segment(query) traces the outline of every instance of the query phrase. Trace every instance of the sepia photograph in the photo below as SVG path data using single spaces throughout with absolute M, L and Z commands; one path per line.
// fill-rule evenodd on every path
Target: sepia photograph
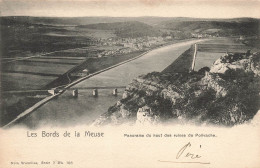
M 225 168 L 238 167 L 260 167 L 259 157 L 260 153 L 259 133 L 260 115 L 260 2 L 256 0 L 243 1 L 221 0 L 128 0 L 37 0 L 0 0 L 0 127 L 0 167 L 61 167 L 221 167 Z M 207 155 L 206 160 L 201 161 L 201 155 L 187 151 L 191 149 L 196 152 L 205 149 L 203 143 L 207 145 L 212 156 Z M 67 157 L 68 148 L 72 148 L 75 144 L 71 157 Z M 237 156 L 242 153 L 247 156 L 243 164 L 238 163 L 245 157 Z M 109 148 L 103 148 L 107 143 L 114 144 Z M 85 162 L 83 155 L 87 158 L 96 158 Z M 168 151 L 171 143 L 175 151 Z M 95 157 L 107 157 L 104 161 Z M 228 151 L 236 153 L 231 157 Z M 139 150 L 140 158 L 135 150 Z M 226 146 L 223 153 L 222 146 Z M 224 158 L 219 159 L 217 154 Z M 45 151 L 49 147 L 50 152 Z M 169 154 L 173 157 L 168 159 Z

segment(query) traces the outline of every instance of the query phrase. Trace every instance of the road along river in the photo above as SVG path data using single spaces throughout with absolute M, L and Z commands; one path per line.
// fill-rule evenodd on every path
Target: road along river
M 112 89 L 108 89 L 98 90 L 98 97 L 92 97 L 92 90 L 79 90 L 79 94 L 77 98 L 73 98 L 71 90 L 66 91 L 61 95 L 45 104 L 33 112 L 29 114 L 20 121 L 18 125 L 25 125 L 33 128 L 43 126 L 73 126 L 77 125 L 90 124 L 98 117 L 102 114 L 107 111 L 107 109 L 121 99 L 124 89 L 118 89 L 118 96 L 112 96 Z M 193 44 L 203 40 L 193 40 L 191 41 L 181 42 L 166 46 L 153 50 L 139 58 L 103 72 L 85 80 L 73 86 L 72 88 L 93 87 L 116 86 L 125 86 L 131 82 L 131 80 L 140 75 L 155 71 L 161 71 L 173 62 L 173 61 Z

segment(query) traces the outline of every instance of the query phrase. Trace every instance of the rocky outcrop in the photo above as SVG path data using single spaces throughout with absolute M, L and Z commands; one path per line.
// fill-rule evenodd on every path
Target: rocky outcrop
M 255 53 L 251 55 L 235 53 L 236 54 L 230 53 L 232 54 L 227 54 L 223 56 L 219 59 L 215 61 L 210 70 L 211 73 L 218 73 L 228 75 L 230 75 L 230 73 L 253 73 L 257 76 L 260 76 L 260 71 L 259 73 L 260 65 L 260 53 Z M 238 74 L 241 75 L 243 74 Z
M 212 89 L 216 92 L 216 96 L 219 97 L 225 97 L 227 94 L 227 90 L 228 90 L 227 86 L 228 86 L 225 80 L 218 75 L 220 74 L 208 73 L 206 72 L 204 77 L 200 80 L 201 85 L 205 85 L 207 88 L 211 88 Z
M 142 106 L 144 107 L 139 108 L 137 114 L 136 126 L 137 125 L 154 125 L 158 124 L 159 120 L 159 116 L 158 116 L 154 113 L 152 112 L 151 108 L 147 106 Z
M 199 123 L 204 123 L 231 126 L 243 123 L 253 118 L 259 109 L 259 91 L 260 78 L 259 73 L 260 53 L 252 54 L 226 54 L 214 62 L 210 69 L 204 68 L 198 72 L 184 73 L 165 73 L 153 72 L 139 77 L 131 82 L 126 89 L 121 100 L 109 108 L 108 111 L 95 121 L 94 125 L 113 124 L 121 124 L 127 122 L 134 124 L 155 124 L 161 122 L 176 120 L 187 120 Z

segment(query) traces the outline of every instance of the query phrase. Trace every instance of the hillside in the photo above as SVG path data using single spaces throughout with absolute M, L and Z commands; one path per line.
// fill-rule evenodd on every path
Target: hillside
M 167 29 L 175 31 L 191 32 L 198 33 L 202 33 L 217 34 L 221 36 L 240 36 L 238 35 L 254 36 L 259 35 L 260 29 L 260 21 L 259 19 L 243 18 L 236 18 L 238 19 L 220 20 L 214 20 L 216 21 L 209 20 L 199 21 L 201 20 L 193 21 L 175 21 L 177 20 L 166 21 L 162 22 L 158 27 L 159 28 Z
M 11 16 L 7 17 L 0 17 L 1 21 L 1 25 L 13 25 L 20 26 L 18 25 L 31 26 L 47 26 L 45 25 L 54 26 L 78 26 L 84 28 L 113 30 L 117 30 L 118 35 L 123 37 L 125 33 L 125 36 L 134 35 L 134 37 L 141 35 L 142 36 L 154 34 L 155 37 L 161 34 L 160 30 L 161 31 L 172 31 L 176 33 L 176 31 L 180 31 L 184 34 L 193 33 L 206 33 L 214 35 L 227 36 L 237 36 L 241 35 L 250 36 L 254 36 L 259 35 L 260 29 L 259 25 L 260 21 L 259 19 L 251 18 L 243 18 L 221 19 L 199 18 L 173 17 L 174 18 L 168 17 L 71 17 L 40 17 L 18 16 Z M 127 34 L 128 30 L 132 33 Z M 136 29 L 131 31 L 131 28 Z
M 209 124 L 231 126 L 244 123 L 253 118 L 259 109 L 259 105 L 260 59 L 260 53 L 255 53 L 251 55 L 241 54 L 230 54 L 221 57 L 213 64 L 211 68 L 204 68 L 198 72 L 188 73 L 180 73 L 172 72 L 164 73 L 154 72 L 139 77 L 131 82 L 127 87 L 123 95 L 122 99 L 108 109 L 108 111 L 95 121 L 93 125 L 100 125 L 111 124 L 115 125 L 128 123 L 133 124 L 149 124 L 168 123 L 170 124 L 178 122 L 202 124 Z
M 41 17 L 21 16 L 9 16 L 5 17 L 1 17 L 2 23 L 3 24 L 10 23 L 31 24 L 55 25 L 85 25 L 89 24 L 106 23 L 122 22 L 137 21 L 145 23 L 149 25 L 155 25 L 163 21 L 166 21 L 171 19 L 172 18 L 164 17 Z
M 7 16 L 5 17 L 1 17 L 2 23 L 11 22 L 34 24 L 56 25 L 85 25 L 90 24 L 105 23 L 122 22 L 137 21 L 142 22 L 146 24 L 154 26 L 155 25 L 161 25 L 162 23 L 179 22 L 187 22 L 202 21 L 233 22 L 246 22 L 259 21 L 259 19 L 249 18 L 239 18 L 223 19 L 201 18 L 178 17 L 154 17 L 150 16 L 142 17 L 93 17 L 43 17 L 21 16 Z
M 98 23 L 98 24 L 82 25 L 77 27 L 84 28 L 102 30 L 111 30 L 115 31 L 115 34 L 120 37 L 136 37 L 153 36 L 157 36 L 161 35 L 161 34 L 160 30 L 144 23 L 143 23 L 137 21 L 133 21 L 129 22 L 123 22 L 105 23 Z

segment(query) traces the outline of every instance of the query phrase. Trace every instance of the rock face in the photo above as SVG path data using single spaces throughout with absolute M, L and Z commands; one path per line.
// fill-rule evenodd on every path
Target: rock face
M 211 73 L 218 73 L 228 75 L 232 75 L 229 73 L 253 73 L 257 76 L 259 77 L 260 75 L 259 68 L 260 70 L 260 53 L 255 53 L 251 55 L 235 53 L 236 54 L 228 54 L 223 56 L 219 59 L 215 61 L 210 70 Z
M 139 125 L 156 125 L 159 121 L 159 117 L 153 113 L 150 107 L 146 106 L 143 107 L 138 109 L 137 116 L 136 124 Z
M 133 80 L 127 87 L 121 100 L 109 108 L 107 112 L 94 122 L 94 125 L 103 125 L 108 123 L 113 124 L 121 124 L 127 122 L 134 124 L 155 124 L 159 122 L 170 122 L 173 120 L 191 120 L 197 123 L 205 123 L 232 126 L 236 124 L 240 124 L 253 118 L 259 109 L 260 73 L 259 74 L 260 53 L 252 54 L 226 54 L 214 62 L 211 68 L 203 68 L 197 72 L 187 73 L 165 73 L 153 72 Z

